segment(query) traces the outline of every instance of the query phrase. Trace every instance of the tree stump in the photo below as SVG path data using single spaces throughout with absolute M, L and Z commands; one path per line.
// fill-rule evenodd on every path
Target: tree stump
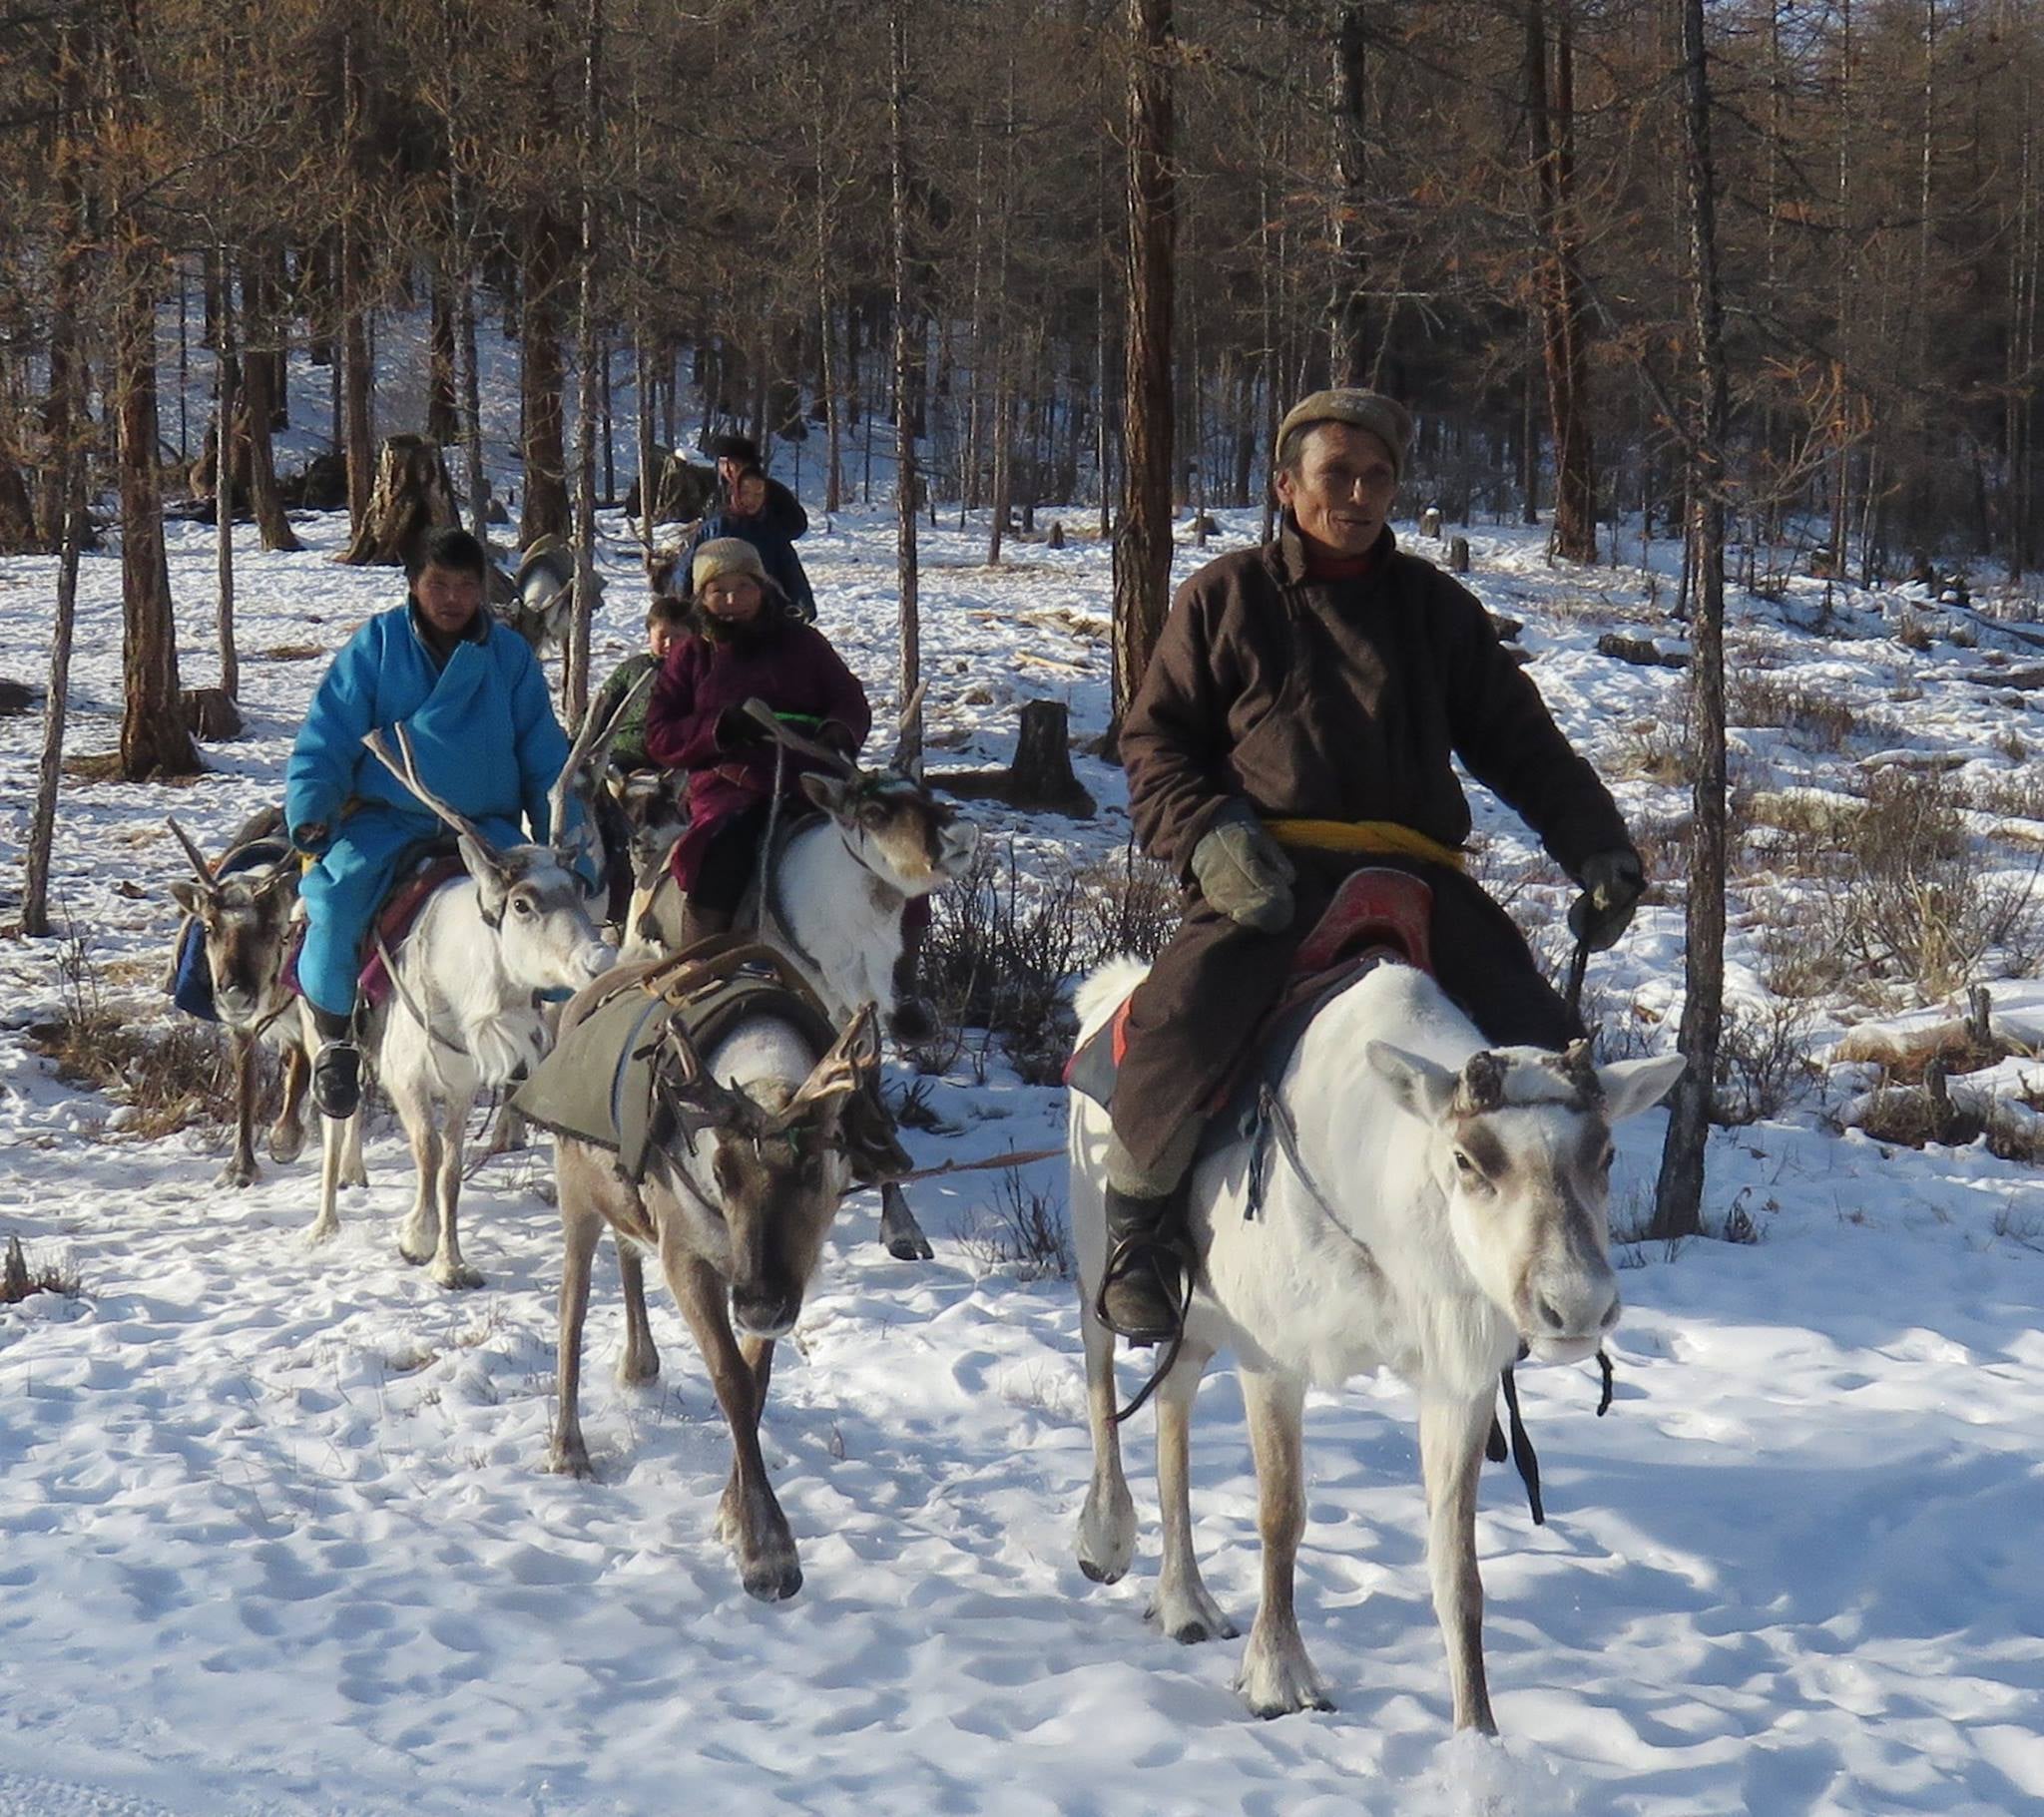
M 1050 549 L 1063 549 L 1065 545 L 1065 536 L 1061 521 L 1052 520 L 1046 538 L 1046 547 Z
M 28 712 L 36 703 L 39 691 L 29 684 L 0 677 L 0 715 L 14 715 Z
M 1448 565 L 1451 572 L 1459 574 L 1468 574 L 1471 565 L 1469 545 L 1465 536 L 1455 536 L 1450 543 Z
M 182 689 L 181 703 L 187 725 L 192 735 L 203 740 L 216 742 L 237 739 L 245 729 L 237 701 L 220 686 Z
M 1090 818 L 1097 809 L 1093 798 L 1071 767 L 1068 707 L 1061 701 L 1035 700 L 1024 703 L 1015 756 L 1009 767 L 993 769 L 927 772 L 928 784 L 959 796 L 996 799 L 1023 810 L 1056 812 L 1074 818 Z
M 432 529 L 454 526 L 458 521 L 451 482 L 439 444 L 423 436 L 400 433 L 382 441 L 371 500 L 351 544 L 337 559 L 347 565 L 402 566 L 416 543 Z
M 1442 519 L 1439 509 L 1430 507 L 1422 512 L 1419 522 L 1419 534 L 1435 540 L 1440 539 Z

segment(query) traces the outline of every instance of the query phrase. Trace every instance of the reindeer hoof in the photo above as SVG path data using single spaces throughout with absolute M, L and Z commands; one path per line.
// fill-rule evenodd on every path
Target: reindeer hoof
M 928 1261 L 933 1259 L 934 1251 L 918 1226 L 907 1231 L 882 1232 L 882 1239 L 891 1258 L 906 1261 Z
M 288 1164 L 296 1160 L 302 1152 L 305 1144 L 305 1135 L 302 1129 L 296 1129 L 285 1135 L 272 1132 L 266 1143 L 267 1151 L 271 1159 L 280 1164 Z
M 1302 1657 L 1291 1663 L 1268 1663 L 1246 1667 L 1235 1685 L 1253 1714 L 1267 1720 L 1305 1710 L 1331 1711 L 1336 1707 L 1309 1662 Z
M 650 1353 L 643 1358 L 636 1357 L 628 1351 L 620 1360 L 616 1376 L 618 1383 L 623 1386 L 641 1386 L 657 1379 L 662 1371 L 658 1353 Z
M 1192 1645 L 1215 1639 L 1233 1639 L 1240 1631 L 1204 1591 L 1194 1596 L 1159 1597 L 1146 1610 L 1146 1619 L 1157 1623 L 1171 1639 L 1181 1644 Z
M 245 1163 L 230 1161 L 217 1176 L 214 1183 L 219 1186 L 238 1188 L 245 1188 L 253 1184 L 257 1177 L 257 1169 L 253 1162 Z
M 580 1480 L 592 1480 L 595 1474 L 585 1447 L 579 1444 L 572 1447 L 565 1447 L 557 1443 L 550 1452 L 547 1465 L 548 1474 L 568 1476 Z
M 743 1570 L 742 1579 L 746 1592 L 757 1599 L 769 1602 L 788 1599 L 798 1592 L 802 1585 L 803 1577 L 798 1565 L 791 1560 L 777 1563 L 760 1562 Z
M 1098 1564 L 1082 1556 L 1077 1560 L 1083 1576 L 1093 1583 L 1104 1585 L 1112 1585 L 1120 1581 L 1126 1569 L 1117 1569 L 1112 1566 Z
M 480 1288 L 485 1284 L 483 1275 L 478 1271 L 464 1264 L 434 1267 L 429 1277 L 438 1285 L 449 1290 L 466 1290 Z
M 316 1223 L 307 1231 L 305 1239 L 308 1247 L 318 1248 L 332 1241 L 339 1234 L 339 1226 L 337 1222 L 331 1223 Z

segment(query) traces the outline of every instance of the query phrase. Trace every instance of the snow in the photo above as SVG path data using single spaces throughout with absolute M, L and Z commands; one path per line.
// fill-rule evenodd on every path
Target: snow
M 807 1578 L 791 1604 L 750 1602 L 712 1529 L 729 1443 L 673 1303 L 655 1289 L 661 1380 L 629 1391 L 608 1375 L 623 1335 L 613 1272 L 600 1263 L 582 1403 L 598 1479 L 545 1476 L 559 1244 L 540 1151 L 485 1164 L 464 1204 L 482 1290 L 450 1296 L 396 1258 L 393 1226 L 410 1198 L 401 1137 L 379 1127 L 335 1244 L 306 1248 L 317 1185 L 311 1156 L 238 1194 L 217 1186 L 218 1132 L 148 1140 L 121 1128 L 120 1105 L 56 1081 L 25 1035 L 66 1001 L 62 943 L 0 942 L 0 1226 L 84 1288 L 0 1309 L 0 1813 L 43 1817 L 727 1811 L 1081 1813 L 2010 1813 L 2044 1809 L 2044 1186 L 1983 1148 L 1890 1148 L 1826 1123 L 1822 1104 L 1712 1138 L 1711 1227 L 1737 1206 L 1763 1241 L 1625 1245 L 1616 1405 L 1600 1422 L 1589 1370 L 1525 1373 L 1551 1518 L 1534 1530 L 1509 1470 L 1487 1472 L 1478 1527 L 1500 1743 L 1448 1734 L 1445 1670 L 1428 1595 L 1410 1395 L 1386 1378 L 1312 1400 L 1300 1623 L 1340 1709 L 1259 1724 L 1231 1692 L 1241 1641 L 1180 1648 L 1141 1620 L 1156 1552 L 1147 1420 L 1128 1437 L 1147 1550 L 1122 1586 L 1088 1586 L 1070 1550 L 1089 1467 L 1073 1290 L 975 1259 L 997 1176 L 962 1174 L 911 1189 L 937 1261 L 895 1263 L 875 1244 L 873 1200 L 852 1201 L 774 1379 L 765 1443 Z M 333 566 L 343 526 L 315 518 L 302 556 L 242 555 L 240 609 L 248 733 L 186 789 L 67 781 L 55 876 L 104 998 L 152 1020 L 174 917 L 168 806 L 209 846 L 268 799 L 323 655 L 399 592 L 392 574 Z M 1020 700 L 1064 697 L 1083 737 L 1108 713 L 1107 552 L 1020 543 L 989 573 L 982 531 L 924 539 L 924 660 L 937 764 L 1002 761 Z M 1878 613 L 1741 603 L 1742 661 L 1858 705 L 1883 728 L 1814 757 L 1785 732 L 1742 737 L 1769 786 L 1842 794 L 1845 767 L 1900 747 L 2019 776 L 2044 726 L 1981 692 L 1994 641 L 1917 655 L 1882 636 Z M 1673 819 L 1682 800 L 1623 760 L 1638 726 L 1675 723 L 1683 677 L 1598 658 L 1601 631 L 1660 625 L 1645 573 L 1549 571 L 1534 533 L 1473 531 L 1476 586 L 1516 618 L 1549 703 L 1640 819 Z M 1211 1376 L 1194 1436 L 1194 1511 L 1211 1589 L 1245 1628 L 1258 1592 L 1256 1502 L 1237 1376 Z M 803 546 L 829 629 L 887 713 L 896 701 L 891 518 L 879 511 L 819 523 Z M 920 1162 L 1060 1141 L 1061 1094 L 1021 1085 L 994 1054 L 980 1082 L 969 1055 L 931 1093 L 951 1133 L 909 1135 Z M 1681 1010 L 1681 911 L 1654 901 L 1592 980 L 1635 1044 L 1666 1045 Z M 117 557 L 85 561 L 72 749 L 110 746 L 120 698 Z M 1118 854 L 1129 830 L 1118 772 L 1078 760 L 1104 811 L 1092 824 L 970 810 L 1036 868 Z M 1506 814 L 1480 804 L 1487 860 L 1554 957 L 1562 886 Z M 0 562 L 0 669 L 39 681 L 53 566 Z M 211 532 L 176 526 L 171 550 L 188 685 L 210 681 Z M 0 720 L 0 877 L 18 878 L 39 722 Z M 608 516 L 601 666 L 634 647 L 642 594 L 627 526 Z M 1650 1197 L 1664 1118 L 1620 1132 L 1619 1222 L 1635 1228 Z M 1760 993 L 1762 928 L 1735 914 L 1734 988 Z M 2015 983 L 1995 997 L 2034 1027 L 2044 988 Z M 1216 552 L 1254 533 L 1254 514 L 1225 514 Z M 1058 1163 L 1039 1163 L 1024 1182 L 1062 1202 Z

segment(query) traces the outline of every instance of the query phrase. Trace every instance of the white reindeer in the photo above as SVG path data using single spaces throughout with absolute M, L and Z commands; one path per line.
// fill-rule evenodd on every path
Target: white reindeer
M 1250 1146 L 1241 1140 L 1208 1156 L 1190 1179 L 1192 1237 L 1201 1259 L 1182 1349 L 1157 1390 L 1159 1490 L 1165 1543 L 1153 1613 L 1166 1633 L 1186 1643 L 1237 1632 L 1203 1586 L 1192 1544 L 1187 1475 L 1189 1418 L 1202 1371 L 1222 1347 L 1238 1356 L 1259 1480 L 1263 1594 L 1236 1688 L 1262 1717 L 1332 1705 L 1299 1635 L 1293 1608 L 1293 1565 L 1305 1518 L 1300 1426 L 1305 1388 L 1335 1386 L 1362 1370 L 1388 1366 L 1417 1389 L 1433 1602 L 1447 1647 L 1455 1726 L 1494 1732 L 1481 1648 L 1481 1588 L 1473 1539 L 1477 1483 L 1501 1372 L 1525 1341 L 1537 1359 L 1567 1363 L 1593 1355 L 1620 1312 L 1606 1223 L 1612 1126 L 1655 1105 L 1682 1073 L 1680 1056 L 1592 1067 L 1585 1042 L 1563 1056 L 1523 1047 L 1487 1052 L 1477 1030 L 1424 973 L 1387 963 L 1340 990 L 1314 1016 L 1266 1104 L 1265 1193 L 1250 1218 Z M 1105 1111 L 1074 1093 L 1070 1121 L 1071 1187 L 1095 1468 L 1076 1538 L 1080 1569 L 1096 1582 L 1117 1582 L 1131 1564 L 1136 1528 L 1116 1427 L 1112 1337 L 1091 1310 L 1104 1259 Z M 1086 982 L 1078 999 L 1084 1033 L 1101 1027 L 1147 969 L 1121 960 Z
M 779 842 L 766 873 L 763 897 L 740 908 L 739 926 L 758 920 L 761 938 L 790 959 L 840 1023 L 863 1002 L 874 1002 L 891 1034 L 904 988 L 901 911 L 910 898 L 931 894 L 966 873 L 979 831 L 914 776 L 895 768 L 872 771 L 781 724 L 762 701 L 747 702 L 767 733 L 793 751 L 828 764 L 833 774 L 804 774 L 799 786 L 822 817 L 806 817 Z M 680 942 L 683 895 L 666 869 L 634 899 L 623 956 L 628 960 L 673 952 Z M 920 704 L 917 693 L 904 718 Z
M 444 883 L 426 900 L 391 963 L 392 997 L 371 1020 L 364 1046 L 375 1051 L 377 1072 L 407 1134 L 417 1171 L 415 1202 L 399 1233 L 399 1250 L 409 1262 L 430 1264 L 431 1279 L 448 1288 L 478 1286 L 482 1277 L 463 1262 L 458 1241 L 457 1210 L 467 1116 L 482 1089 L 506 1086 L 524 1075 L 546 1051 L 549 1037 L 537 994 L 579 989 L 612 965 L 617 954 L 596 931 L 570 847 L 523 844 L 499 851 L 473 823 L 422 783 L 406 730 L 399 725 L 395 756 L 373 730 L 362 741 L 455 834 L 467 874 Z M 343 1148 L 351 1139 L 358 1155 L 360 1112 L 344 1123 L 326 1119 L 320 1209 L 308 1240 L 323 1243 L 339 1231 L 336 1202 Z M 579 742 L 550 794 L 551 826 L 560 830 L 585 747 Z

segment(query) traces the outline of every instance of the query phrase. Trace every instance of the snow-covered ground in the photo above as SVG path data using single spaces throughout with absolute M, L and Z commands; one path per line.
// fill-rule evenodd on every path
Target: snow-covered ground
M 1550 1523 L 1535 1531 L 1508 1470 L 1489 1472 L 1478 1526 L 1501 1744 L 1449 1738 L 1445 1672 L 1426 1588 L 1411 1399 L 1395 1382 L 1363 1380 L 1309 1408 L 1310 1524 L 1298 1571 L 1302 1631 L 1341 1708 L 1260 1724 L 1230 1692 L 1241 1642 L 1178 1647 L 1142 1621 L 1155 1545 L 1121 1587 L 1088 1586 L 1070 1550 L 1088 1467 L 1072 1289 L 974 1259 L 997 1177 L 971 1174 L 914 1189 L 937 1261 L 895 1263 L 874 1243 L 872 1201 L 853 1200 L 773 1383 L 766 1447 L 807 1578 L 789 1605 L 750 1602 L 711 1530 L 729 1456 L 724 1428 L 673 1306 L 654 1301 L 665 1374 L 644 1391 L 610 1382 L 621 1330 L 613 1275 L 601 1269 L 583 1404 L 598 1480 L 545 1476 L 558 1239 L 537 1153 L 488 1163 L 468 1189 L 467 1251 L 489 1285 L 449 1296 L 396 1258 L 393 1227 L 409 1195 L 401 1140 L 380 1129 L 339 1242 L 309 1251 L 310 1159 L 238 1193 L 218 1188 L 219 1133 L 142 1142 L 113 1100 L 58 1083 L 23 1036 L 64 1002 L 63 943 L 0 942 L 0 1232 L 75 1270 L 84 1291 L 0 1309 L 0 1813 L 205 1817 L 218 1813 L 2009 1813 L 2044 1810 L 2044 1184 L 1982 1149 L 1896 1149 L 1826 1128 L 1819 1103 L 1713 1138 L 1707 1215 L 1744 1214 L 1762 1241 L 1627 1248 L 1616 1406 L 1599 1422 L 1590 1371 L 1528 1371 L 1524 1398 L 1545 1465 Z M 392 574 L 333 566 L 342 526 L 320 519 L 300 557 L 243 556 L 240 610 L 248 731 L 190 788 L 67 782 L 57 892 L 105 996 L 155 1018 L 178 864 L 166 807 L 211 845 L 268 799 L 323 655 L 400 590 Z M 1083 737 L 1107 714 L 1106 553 L 1019 544 L 989 573 L 982 537 L 926 538 L 922 617 L 937 761 L 1002 761 L 1021 699 L 1065 697 Z M 1738 663 L 1855 702 L 1878 724 L 1814 755 L 1783 732 L 1741 735 L 1747 786 L 1840 790 L 1848 763 L 1933 748 L 2019 787 L 2044 739 L 2032 695 L 1985 688 L 1996 633 L 1920 655 L 1895 644 L 1872 611 L 1844 610 L 1817 636 L 1795 601 L 1741 609 Z M 1643 821 L 1681 810 L 1638 754 L 1677 719 L 1682 677 L 1597 656 L 1599 632 L 1662 630 L 1640 573 L 1558 578 L 1523 533 L 1474 534 L 1478 591 L 1516 619 L 1553 708 Z M 818 525 L 803 547 L 831 631 L 886 712 L 894 702 L 892 524 L 879 513 Z M 1257 1592 L 1255 1499 L 1237 1379 L 1221 1368 L 1202 1396 L 1194 1507 L 1213 1591 L 1245 1627 Z M 997 1059 L 934 1086 L 946 1131 L 910 1136 L 923 1161 L 1057 1142 L 1061 1095 L 1020 1085 Z M 1592 978 L 1625 1041 L 1665 1047 L 1680 1009 L 1681 911 L 1657 901 Z M 119 703 L 118 561 L 85 563 L 73 750 L 109 748 Z M 1081 759 L 1103 814 L 1090 825 L 972 810 L 1036 866 L 1118 853 L 1128 830 L 1118 773 Z M 39 681 L 53 584 L 49 562 L 0 562 L 0 671 Z M 1549 945 L 1562 891 L 1506 815 L 1480 804 L 1490 868 Z M 186 526 L 172 546 L 188 684 L 210 681 L 211 534 Z M 0 720 L 0 891 L 15 891 L 39 724 Z M 633 647 L 643 595 L 623 524 L 612 518 L 600 664 Z M 1733 935 L 1734 993 L 1761 993 L 1780 902 L 1741 895 Z M 1623 1130 L 1616 1197 L 1635 1222 L 1650 1193 L 1663 1118 Z M 2004 984 L 2000 1014 L 2044 1011 L 2044 989 Z M 1139 1423 L 1132 1474 L 1148 1511 L 1148 1426 Z M 1025 1182 L 1062 1202 L 1059 1167 L 1044 1163 Z M 1228 515 L 1219 549 L 1254 532 Z

